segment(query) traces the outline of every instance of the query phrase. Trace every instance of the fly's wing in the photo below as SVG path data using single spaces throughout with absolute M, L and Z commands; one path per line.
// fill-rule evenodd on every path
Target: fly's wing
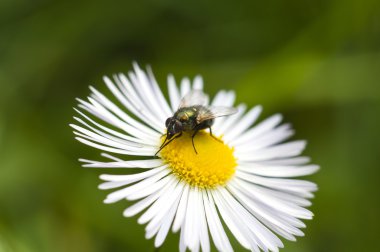
M 207 105 L 208 101 L 208 96 L 200 90 L 192 90 L 184 96 L 181 100 L 179 107 L 180 108 L 193 106 L 200 105 L 204 106 Z
M 197 122 L 200 123 L 206 120 L 213 119 L 219 117 L 226 116 L 234 114 L 238 111 L 237 109 L 232 107 L 214 106 L 210 106 L 208 107 L 204 107 L 206 108 L 200 110 L 197 117 Z

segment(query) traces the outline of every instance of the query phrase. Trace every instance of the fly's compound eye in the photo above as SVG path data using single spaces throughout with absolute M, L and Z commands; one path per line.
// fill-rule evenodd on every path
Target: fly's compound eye
M 177 133 L 182 131 L 182 123 L 178 121 L 177 120 L 173 126 L 174 132 L 176 132 Z
M 170 122 L 172 118 L 173 117 L 169 117 L 168 119 L 167 117 L 165 124 L 166 128 L 168 128 Z

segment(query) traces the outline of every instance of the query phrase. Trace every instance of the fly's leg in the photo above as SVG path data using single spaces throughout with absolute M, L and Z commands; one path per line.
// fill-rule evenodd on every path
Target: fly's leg
M 213 125 L 213 120 L 206 120 L 199 124 L 194 126 L 193 129 L 194 133 L 192 135 L 192 143 L 195 153 L 198 154 L 197 150 L 196 150 L 194 142 L 194 138 L 198 132 L 198 131 L 209 128 L 210 132 L 210 135 L 216 140 L 220 142 L 223 142 L 217 138 L 218 137 L 213 136 L 211 128 L 212 123 Z
M 198 154 L 198 153 L 195 147 L 194 142 L 194 138 L 197 133 L 199 130 L 197 129 L 195 129 L 193 134 L 192 135 L 192 143 L 195 153 Z
M 166 142 L 168 138 L 168 137 L 167 133 L 164 141 L 161 145 L 159 149 L 155 154 L 156 157 L 158 153 L 162 150 L 165 145 Z
M 182 132 L 179 133 L 181 134 L 179 134 L 173 138 L 171 139 L 167 142 L 166 143 L 167 139 L 167 135 L 163 143 L 159 149 L 155 154 L 156 157 L 158 153 L 165 147 L 175 139 L 180 137 L 181 135 L 182 137 Z
M 211 126 L 209 126 L 210 137 L 211 136 L 212 137 L 219 142 L 223 142 L 223 141 L 213 135 L 212 132 Z

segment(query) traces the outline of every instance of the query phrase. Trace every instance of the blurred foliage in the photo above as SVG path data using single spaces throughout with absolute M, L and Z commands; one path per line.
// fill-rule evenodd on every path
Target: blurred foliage
M 315 213 L 315 219 L 307 223 L 306 236 L 295 242 L 285 242 L 285 251 L 373 251 L 377 249 L 380 203 L 379 194 L 380 91 L 380 2 L 376 0 L 321 0 L 255 1 L 249 0 L 226 3 L 207 1 L 94 1 L 0 0 L 0 251 L 154 251 L 153 242 L 144 240 L 144 227 L 137 224 L 136 218 L 124 219 L 121 213 L 128 203 L 123 202 L 110 206 L 101 203 L 107 192 L 97 190 L 99 171 L 82 169 L 77 161 L 79 157 L 96 156 L 98 152 L 75 141 L 68 125 L 72 120 L 75 97 L 85 97 L 89 92 L 86 86 L 93 84 L 102 89 L 101 75 L 129 71 L 133 59 L 144 65 L 150 63 L 164 90 L 167 73 L 174 73 L 177 78 L 200 73 L 204 76 L 207 91 L 213 94 L 220 89 L 236 89 L 238 100 L 253 105 L 259 103 L 265 107 L 264 116 L 281 111 L 297 130 L 297 138 L 308 139 L 309 145 L 306 154 L 312 156 L 314 162 L 321 165 L 321 171 L 310 178 L 318 183 L 319 187 L 312 209 Z M 178 235 L 170 235 L 160 251 L 175 251 L 178 245 Z

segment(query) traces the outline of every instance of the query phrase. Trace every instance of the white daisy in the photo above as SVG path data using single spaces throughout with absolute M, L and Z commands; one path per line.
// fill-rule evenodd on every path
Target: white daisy
M 198 154 L 194 150 L 190 135 L 186 133 L 172 141 L 155 156 L 164 140 L 166 132 L 165 121 L 175 113 L 182 98 L 192 90 L 203 90 L 203 79 L 198 76 L 192 81 L 185 77 L 178 88 L 172 75 L 168 77 L 169 104 L 160 89 L 149 67 L 146 73 L 134 63 L 134 72 L 129 72 L 128 76 L 121 74 L 113 76 L 113 81 L 105 76 L 104 81 L 115 97 L 116 104 L 92 87 L 88 101 L 78 99 L 80 109 L 75 109 L 81 117 L 74 117 L 78 124 L 72 126 L 79 141 L 108 153 L 101 154 L 110 160 L 103 162 L 81 159 L 85 167 L 108 168 L 139 168 L 142 172 L 124 175 L 112 175 L 104 174 L 99 177 L 106 182 L 100 184 L 99 189 L 115 189 L 103 202 L 112 203 L 125 199 L 136 202 L 124 211 L 124 216 L 129 217 L 143 212 L 137 223 L 146 224 L 146 239 L 155 238 L 154 244 L 157 248 L 162 245 L 170 229 L 174 232 L 180 231 L 179 249 L 184 252 L 187 248 L 193 251 L 210 251 L 210 236 L 216 248 L 220 251 L 234 251 L 223 227 L 227 227 L 244 248 L 254 251 L 276 251 L 284 245 L 278 236 L 294 241 L 296 236 L 304 236 L 301 230 L 306 225 L 299 219 L 311 219 L 313 214 L 305 208 L 311 205 L 308 198 L 312 198 L 317 186 L 312 182 L 289 178 L 310 175 L 320 168 L 316 165 L 310 165 L 308 157 L 299 157 L 306 145 L 305 141 L 282 142 L 294 134 L 289 124 L 280 125 L 282 118 L 278 113 L 254 125 L 260 114 L 263 107 L 257 106 L 248 111 L 244 103 L 237 106 L 238 112 L 233 115 L 217 118 L 212 126 L 212 132 L 219 140 L 215 140 L 207 130 L 201 131 L 193 138 Z M 211 102 L 211 106 L 234 106 L 235 95 L 234 91 L 219 91 Z M 136 159 L 126 161 L 119 157 L 124 155 Z M 109 153 L 118 154 L 117 158 Z

